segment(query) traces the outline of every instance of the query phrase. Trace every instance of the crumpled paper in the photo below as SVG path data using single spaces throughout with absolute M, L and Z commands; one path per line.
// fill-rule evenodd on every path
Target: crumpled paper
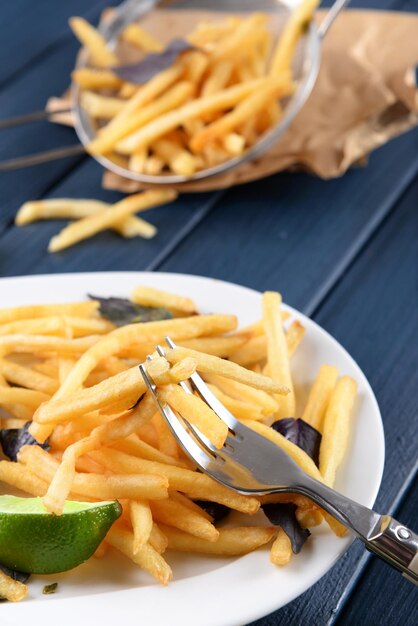
M 358 10 L 347 10 L 339 16 L 324 40 L 320 72 L 311 96 L 291 126 L 275 145 L 259 158 L 218 176 L 177 186 L 182 191 L 206 191 L 224 188 L 262 178 L 282 170 L 295 169 L 308 171 L 324 179 L 341 176 L 351 165 L 364 165 L 371 151 L 418 124 L 418 93 L 414 70 L 418 62 L 418 18 L 415 14 Z M 107 171 L 103 175 L 103 187 L 130 193 L 148 186 Z M 69 102 L 65 99 L 55 100 L 55 108 Z M 319 11 L 316 18 L 319 23 L 323 17 L 324 12 Z

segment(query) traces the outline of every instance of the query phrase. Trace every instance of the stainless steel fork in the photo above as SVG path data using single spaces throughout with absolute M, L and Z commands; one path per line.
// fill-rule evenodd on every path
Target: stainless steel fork
M 165 403 L 161 402 L 156 393 L 156 385 L 149 375 L 145 366 L 141 365 L 140 370 L 146 384 L 159 410 L 182 448 L 201 470 L 220 483 L 239 493 L 249 495 L 262 495 L 274 493 L 292 493 L 304 495 L 320 506 L 346 527 L 365 544 L 368 549 L 402 572 L 407 579 L 418 585 L 418 535 L 388 515 L 381 515 L 341 494 L 306 474 L 285 451 L 269 440 L 239 422 L 211 392 L 199 374 L 195 373 L 185 382 L 178 383 L 188 393 L 197 393 L 228 426 L 229 433 L 222 449 L 216 449 L 209 440 Z M 173 349 L 176 345 L 166 336 L 167 345 Z M 164 357 L 165 349 L 157 345 L 157 352 Z

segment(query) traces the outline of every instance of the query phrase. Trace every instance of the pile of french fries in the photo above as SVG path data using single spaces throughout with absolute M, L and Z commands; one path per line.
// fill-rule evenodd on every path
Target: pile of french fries
M 218 21 L 201 21 L 185 39 L 193 47 L 180 54 L 172 65 L 154 75 L 144 85 L 123 81 L 113 69 L 119 64 L 118 54 L 109 49 L 102 35 L 82 18 L 74 17 L 69 21 L 73 32 L 88 52 L 88 65 L 75 70 L 71 77 L 81 90 L 81 105 L 95 122 L 98 132 L 86 149 L 93 155 L 104 155 L 133 172 L 154 176 L 167 173 L 190 177 L 197 171 L 206 169 L 241 155 L 258 141 L 260 137 L 277 124 L 282 114 L 280 100 L 292 95 L 295 89 L 292 73 L 292 62 L 297 43 L 318 4 L 318 0 L 304 0 L 291 15 L 279 39 L 275 40 L 269 28 L 269 16 L 265 13 L 253 13 L 246 17 L 230 16 Z M 137 23 L 132 23 L 121 33 L 121 42 L 144 55 L 164 51 L 165 46 Z
M 41 443 L 49 439 L 50 451 L 35 445 L 21 447 L 17 462 L 0 460 L 0 481 L 35 496 L 41 496 L 48 511 L 60 515 L 66 499 L 93 501 L 119 499 L 124 513 L 111 529 L 96 554 L 97 558 L 110 549 L 118 550 L 165 585 L 172 577 L 171 569 L 163 554 L 167 550 L 223 555 L 242 555 L 271 542 L 271 562 L 282 566 L 292 558 L 291 542 L 282 529 L 263 526 L 216 527 L 211 517 L 194 501 L 203 500 L 220 503 L 246 515 L 254 515 L 265 502 L 291 502 L 297 505 L 297 519 L 304 528 L 318 525 L 324 518 L 339 536 L 345 532 L 341 525 L 303 496 L 287 494 L 253 497 L 237 494 L 196 470 L 177 443 L 147 391 L 138 367 L 168 333 L 178 346 L 167 351 L 166 358 L 155 356 L 146 367 L 157 386 L 158 394 L 220 448 L 227 437 L 226 427 L 200 398 L 185 393 L 178 384 L 198 370 L 214 393 L 239 420 L 287 451 L 307 473 L 331 486 L 348 446 L 351 413 L 356 393 L 356 383 L 346 375 L 338 379 L 337 368 L 324 364 L 313 383 L 302 418 L 322 433 L 319 469 L 304 451 L 268 426 L 272 421 L 295 414 L 295 393 L 292 382 L 291 359 L 304 337 L 304 326 L 282 309 L 280 294 L 266 291 L 262 301 L 262 320 L 238 330 L 235 315 L 197 314 L 197 306 L 191 299 L 144 286 L 134 288 L 131 299 L 142 306 L 164 306 L 174 314 L 172 319 L 116 327 L 98 314 L 98 301 L 91 301 L 0 309 L 0 401 L 3 428 L 21 428 L 30 420 L 29 432 Z M 11 598 L 23 591 L 8 580 Z

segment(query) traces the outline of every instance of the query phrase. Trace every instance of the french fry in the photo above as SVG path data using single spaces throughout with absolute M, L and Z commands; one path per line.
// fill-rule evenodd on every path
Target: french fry
M 74 70 L 71 75 L 72 80 L 83 89 L 97 90 L 102 89 L 118 89 L 123 85 L 123 81 L 115 74 L 108 70 L 97 69 L 95 68 L 82 67 Z
M 219 531 L 214 527 L 212 523 L 199 513 L 185 506 L 179 502 L 169 498 L 163 502 L 152 501 L 150 504 L 153 517 L 158 523 L 162 523 L 172 527 L 177 528 L 197 537 L 204 539 L 211 542 L 217 540 L 219 536 Z
M 15 334 L 0 336 L 0 350 L 4 350 L 5 353 L 13 352 L 26 353 L 34 353 L 57 352 L 63 354 L 81 354 L 98 341 L 99 337 L 92 335 L 76 339 L 68 339 L 59 337 L 36 335 Z
M 181 100 L 187 98 L 190 93 L 190 83 L 186 82 L 178 89 L 169 89 L 183 73 L 183 68 L 174 66 L 153 77 L 147 84 L 136 92 L 117 116 L 104 128 L 100 132 L 94 140 L 89 144 L 88 148 L 91 154 L 99 154 L 108 152 L 124 137 L 146 122 L 178 105 Z
M 191 315 L 195 313 L 197 309 L 195 303 L 189 298 L 170 293 L 150 287 L 144 286 L 139 286 L 133 289 L 131 297 L 132 301 L 142 306 L 155 307 L 164 307 L 168 309 L 177 312 L 185 313 Z
M 123 31 L 121 36 L 124 41 L 146 52 L 159 52 L 165 48 L 158 40 L 145 30 L 137 23 L 131 23 Z
M 72 315 L 84 317 L 90 317 L 96 313 L 99 305 L 98 301 L 88 301 L 84 302 L 79 302 L 64 304 L 34 305 L 13 307 L 14 308 L 0 308 L 0 324 L 3 324 L 20 320 L 28 320 L 56 315 Z
M 208 56 L 202 51 L 198 50 L 192 50 L 184 53 L 180 58 L 180 63 L 185 69 L 185 77 L 195 85 L 199 83 L 209 64 Z
M 215 47 L 211 53 L 212 62 L 233 57 L 244 50 L 248 50 L 254 41 L 259 41 L 264 31 L 259 27 L 265 25 L 267 20 L 266 15 L 259 13 L 254 13 L 240 23 L 233 31 L 230 35 L 226 37 Z
M 137 554 L 141 549 L 149 540 L 153 525 L 153 520 L 151 510 L 147 500 L 138 500 L 136 501 L 132 500 L 129 505 L 130 515 L 133 531 L 133 554 Z
M 111 471 L 127 472 L 127 474 L 138 473 L 164 476 L 168 479 L 170 488 L 181 492 L 193 499 L 203 499 L 218 502 L 231 508 L 251 515 L 256 513 L 260 505 L 256 498 L 240 495 L 218 484 L 206 475 L 182 468 L 149 461 L 108 448 L 99 450 L 92 453 L 92 457 Z
M 218 448 L 222 448 L 228 433 L 228 427 L 213 411 L 202 399 L 192 394 L 187 394 L 181 387 L 174 385 L 169 385 L 157 391 L 157 395 L 161 401 L 166 403 L 176 410 L 180 415 L 193 424 Z
M 318 0 L 303 0 L 292 13 L 277 44 L 272 56 L 270 67 L 270 75 L 278 75 L 289 72 L 291 63 L 293 58 L 298 41 L 300 37 L 311 20 L 315 10 L 319 4 Z
M 323 516 L 320 510 L 314 506 L 309 509 L 304 509 L 296 508 L 296 517 L 298 522 L 302 528 L 311 528 L 320 525 L 323 519 Z
M 118 98 L 106 96 L 89 91 L 82 91 L 80 98 L 80 105 L 91 117 L 98 119 L 111 119 L 123 109 L 124 101 Z
M 134 367 L 126 371 L 109 378 L 93 387 L 83 389 L 69 398 L 65 398 L 42 405 L 34 416 L 34 420 L 41 424 L 54 423 L 62 423 L 81 415 L 113 404 L 118 401 L 125 400 L 132 405 L 141 397 L 145 390 L 145 384 L 138 368 Z M 156 358 L 149 364 L 147 369 L 156 383 L 163 378 L 164 382 L 169 382 L 164 376 L 169 372 L 163 359 Z M 27 392 L 33 394 L 38 392 Z M 27 390 L 18 390 L 22 392 Z
M 245 138 L 241 135 L 235 132 L 230 132 L 223 137 L 222 142 L 223 147 L 230 155 L 234 156 L 238 156 L 244 152 L 245 146 Z
M 204 539 L 193 536 L 180 530 L 169 527 L 161 524 L 161 528 L 168 539 L 168 548 L 175 551 L 208 554 L 216 554 L 226 556 L 236 556 L 246 554 L 268 543 L 273 537 L 277 529 L 265 527 L 245 527 L 225 528 L 219 529 L 219 538 L 215 541 L 208 541 Z
M 204 379 L 208 382 L 215 385 L 225 393 L 238 400 L 242 400 L 252 405 L 259 406 L 264 416 L 269 416 L 273 414 L 277 411 L 278 407 L 277 401 L 272 396 L 265 392 L 234 380 L 228 379 L 215 374 L 206 374 Z
M 0 405 L 3 406 L 7 406 L 16 404 L 20 404 L 34 409 L 38 407 L 43 403 L 49 400 L 50 396 L 40 391 L 26 389 L 15 387 L 5 387 L 1 386 Z
M 143 569 L 147 571 L 162 584 L 166 585 L 172 577 L 172 573 L 171 569 L 162 556 L 147 542 L 139 551 L 135 552 L 133 547 L 134 543 L 133 533 L 120 525 L 115 523 L 106 536 L 106 541 L 113 547 L 120 551 Z
M 62 398 L 80 388 L 90 373 L 98 364 L 116 353 L 120 353 L 131 345 L 146 341 L 155 345 L 163 340 L 167 334 L 175 341 L 209 335 L 210 336 L 235 330 L 237 325 L 236 316 L 216 315 L 197 315 L 190 318 L 184 318 L 137 324 L 131 324 L 117 329 L 102 338 L 80 358 L 69 376 L 56 395 L 55 399 Z
M 150 420 L 155 410 L 154 403 L 150 395 L 146 395 L 135 409 L 126 414 L 93 429 L 89 436 L 67 447 L 63 455 L 60 465 L 51 482 L 43 501 L 48 510 L 60 515 L 76 475 L 76 462 L 77 458 L 103 446 L 128 436 L 136 430 L 144 423 Z
M 154 521 L 153 524 L 150 535 L 149 540 L 150 545 L 160 554 L 164 553 L 168 545 L 168 541 L 166 537 L 157 524 Z
M 233 68 L 233 64 L 231 60 L 226 59 L 218 63 L 211 68 L 211 72 L 201 88 L 201 96 L 208 96 L 218 92 L 227 86 L 232 74 Z
M 101 34 L 83 18 L 79 17 L 73 17 L 69 19 L 69 24 L 73 32 L 83 46 L 88 49 L 90 61 L 95 65 L 99 67 L 106 67 L 113 66 L 118 64 L 118 60 L 115 54 L 108 49 L 106 42 Z
M 153 423 L 157 434 L 158 440 L 158 446 L 160 451 L 164 454 L 170 457 L 177 459 L 178 457 L 178 448 L 177 443 L 175 439 L 167 425 L 163 417 L 158 413 L 156 413 L 153 418 Z
M 242 21 L 239 17 L 232 16 L 221 21 L 213 22 L 199 22 L 196 26 L 195 30 L 187 36 L 187 40 L 191 43 L 197 46 L 206 46 L 206 44 L 213 44 L 227 35 L 231 34 Z
M 265 335 L 257 335 L 259 336 L 252 337 L 240 348 L 234 352 L 230 357 L 231 360 L 241 366 L 246 367 L 263 360 L 266 359 L 267 353 L 267 341 Z
M 214 374 L 222 376 L 271 393 L 280 394 L 284 396 L 290 391 L 287 388 L 267 377 L 255 373 L 245 369 L 235 363 L 221 359 L 215 356 L 206 354 L 185 348 L 178 347 L 167 351 L 166 357 L 169 362 L 174 363 L 187 357 L 191 357 L 196 360 L 198 371 L 208 374 Z
M 56 335 L 54 336 L 66 336 L 67 330 L 63 316 L 58 316 L 54 317 L 49 317 L 30 320 L 18 320 L 14 322 L 5 323 L 0 325 L 0 335 L 19 334 Z
M 0 373 L 5 377 L 7 381 L 19 386 L 42 392 L 48 395 L 52 395 L 58 388 L 58 382 L 50 377 L 35 371 L 31 368 L 20 365 L 9 360 L 0 358 Z
M 266 80 L 262 78 L 242 84 L 231 87 L 210 96 L 199 98 L 163 115 L 160 116 L 142 127 L 136 132 L 118 143 L 118 151 L 124 154 L 129 154 L 147 147 L 154 141 L 162 137 L 187 121 L 209 113 L 224 110 L 230 108 L 245 98 L 255 90 L 263 87 Z M 90 145 L 89 150 L 93 153 Z
M 290 326 L 286 334 L 286 339 L 288 354 L 289 358 L 291 358 L 298 347 L 303 338 L 305 333 L 305 329 L 301 323 L 297 320 L 294 320 Z
M 135 172 L 142 173 L 145 171 L 145 165 L 148 158 L 148 150 L 142 150 L 137 153 L 133 154 L 129 157 L 129 169 Z
M 141 210 L 148 209 L 160 204 L 164 204 L 173 201 L 176 196 L 175 192 L 167 190 L 161 191 L 148 191 L 127 197 L 117 203 L 110 209 L 106 209 L 96 214 L 85 218 L 66 227 L 56 236 L 52 238 L 48 248 L 50 252 L 56 252 L 64 249 L 76 243 L 92 236 L 129 216 Z M 148 238 L 154 236 L 156 231 L 155 227 L 143 221 L 143 236 Z
M 182 347 L 223 358 L 228 358 L 235 353 L 236 350 L 246 342 L 246 338 L 245 335 L 236 335 L 232 336 L 204 337 L 193 339 L 187 339 L 179 342 L 179 346 Z
M 0 569 L 0 596 L 1 598 L 9 601 L 16 602 L 23 600 L 27 596 L 28 592 L 28 587 L 24 584 L 8 576 L 2 571 Z
M 263 317 L 267 342 L 267 362 L 270 375 L 274 381 L 279 382 L 287 387 L 290 392 L 286 395 L 277 399 L 279 403 L 278 417 L 291 417 L 295 415 L 295 398 L 291 374 L 287 347 L 284 333 L 281 322 L 280 312 L 281 298 L 280 294 L 273 292 L 265 292 L 263 295 L 262 307 L 263 305 Z
M 276 565 L 282 566 L 287 564 L 291 560 L 292 554 L 292 548 L 290 540 L 282 528 L 279 528 L 277 535 L 272 545 L 270 555 L 270 561 Z
M 155 176 L 161 173 L 164 168 L 164 161 L 157 156 L 153 155 L 146 158 L 143 169 L 144 173 L 150 175 Z
M 338 369 L 328 365 L 322 365 L 316 379 L 310 391 L 302 417 L 303 420 L 308 423 L 317 430 L 321 431 L 324 418 L 329 402 L 332 393 L 338 378 Z
M 211 522 L 213 521 L 213 518 L 202 508 L 192 500 L 186 496 L 174 490 L 169 490 L 169 497 L 173 500 L 179 503 L 195 512 L 202 516 L 207 520 Z
M 34 496 L 43 496 L 46 492 L 48 487 L 48 483 L 32 472 L 22 464 L 9 461 L 0 461 L 0 481 L 23 491 Z
M 72 484 L 73 486 L 72 492 L 82 496 L 104 500 L 123 498 L 135 499 L 163 499 L 168 497 L 168 481 L 165 476 L 153 474 L 113 474 L 108 476 L 100 474 L 88 473 L 76 473 Z M 51 481 L 59 465 L 59 461 L 38 446 L 25 445 L 21 448 L 18 455 L 19 465 L 23 464 L 34 474 L 43 480 Z M 57 515 L 62 512 L 57 510 Z
M 249 95 L 236 105 L 234 110 L 226 114 L 206 127 L 191 140 L 190 145 L 192 151 L 197 153 L 202 152 L 206 144 L 214 141 L 226 135 L 230 132 L 234 130 L 248 119 L 259 113 L 262 109 L 272 101 L 277 98 L 289 95 L 293 92 L 294 87 L 287 77 L 273 80 L 262 89 L 256 91 Z
M 160 450 L 139 438 L 137 435 L 133 434 L 112 444 L 112 448 L 113 448 L 131 455 L 137 456 L 141 458 L 166 464 L 179 466 L 180 467 L 185 467 L 184 463 L 176 458 L 166 454 Z
M 224 393 L 215 385 L 208 384 L 208 387 L 223 405 L 238 419 L 247 419 L 262 420 L 264 416 L 260 407 L 234 398 Z
M 338 382 L 330 397 L 323 424 L 323 431 L 320 448 L 319 466 L 324 482 L 331 486 L 334 484 L 337 469 L 341 463 L 347 450 L 349 441 L 350 421 L 352 411 L 357 391 L 357 383 L 351 378 L 345 375 Z

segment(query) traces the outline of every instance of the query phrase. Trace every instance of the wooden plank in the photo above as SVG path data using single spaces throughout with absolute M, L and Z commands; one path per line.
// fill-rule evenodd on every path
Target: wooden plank
M 139 238 L 125 240 L 110 230 L 57 254 L 48 254 L 47 249 L 49 239 L 65 226 L 65 221 L 40 222 L 19 228 L 12 226 L 1 236 L 0 271 L 1 276 L 40 273 L 123 269 L 128 270 L 144 269 L 160 255 L 161 251 L 174 245 L 178 238 L 184 238 L 197 220 L 202 219 L 210 209 L 216 198 L 216 193 L 186 195 L 172 205 L 154 209 L 143 215 L 159 228 L 158 236 L 150 240 Z M 102 190 L 100 186 L 101 168 L 95 161 L 90 159 L 85 161 L 78 167 L 57 186 L 50 195 L 62 197 L 87 197 L 113 202 L 119 200 L 122 194 Z
M 210 215 L 198 227 L 190 240 L 185 240 L 173 254 L 158 268 L 164 271 L 190 272 L 241 283 L 257 289 L 279 289 L 287 302 L 308 312 L 312 311 L 316 303 L 339 277 L 415 175 L 418 168 L 416 157 L 418 129 L 393 141 L 373 155 L 367 168 L 351 170 L 342 179 L 323 181 L 305 174 L 283 173 L 255 183 L 229 190 Z
M 344 345 L 363 370 L 371 384 L 381 408 L 385 431 L 386 449 L 385 471 L 381 488 L 375 507 L 377 511 L 388 512 L 401 490 L 412 481 L 415 469 L 418 414 L 416 395 L 418 357 L 416 338 L 418 331 L 418 318 L 416 314 L 416 286 L 418 282 L 418 244 L 417 187 L 417 179 L 400 201 L 395 213 L 384 224 L 374 239 L 323 304 L 315 319 Z M 334 619 L 335 609 L 365 550 L 356 541 L 345 556 L 313 588 L 279 611 L 265 619 L 257 622 L 252 626 L 275 626 L 289 624 L 304 624 L 325 625 Z M 384 595 L 368 595 L 367 611 L 378 610 L 378 605 L 384 603 Z M 387 609 L 392 600 L 390 595 L 385 605 Z
M 15 0 L 11 2 L 3 2 L 1 7 L 2 35 L 0 42 L 0 85 L 4 88 L 8 88 L 10 84 L 8 81 L 12 80 L 18 72 L 29 68 L 34 59 L 51 52 L 53 46 L 61 44 L 63 40 L 74 37 L 68 27 L 68 18 L 74 15 L 83 15 L 95 22 L 98 18 L 100 11 L 108 4 L 107 0 L 96 0 L 93 6 L 83 0 L 74 0 L 62 2 L 51 0 L 43 0 L 35 2 L 27 2 L 27 0 Z
M 391 626 L 414 626 L 417 621 L 417 592 L 410 583 L 395 570 L 389 567 L 379 559 L 371 558 L 353 593 L 345 604 L 334 624 L 338 626 L 355 626 L 364 621 L 364 611 L 367 606 L 367 624 L 391 624 Z M 418 517 L 418 481 L 416 478 L 396 514 L 396 519 L 415 530 Z M 370 598 L 376 598 L 374 602 L 370 603 Z

